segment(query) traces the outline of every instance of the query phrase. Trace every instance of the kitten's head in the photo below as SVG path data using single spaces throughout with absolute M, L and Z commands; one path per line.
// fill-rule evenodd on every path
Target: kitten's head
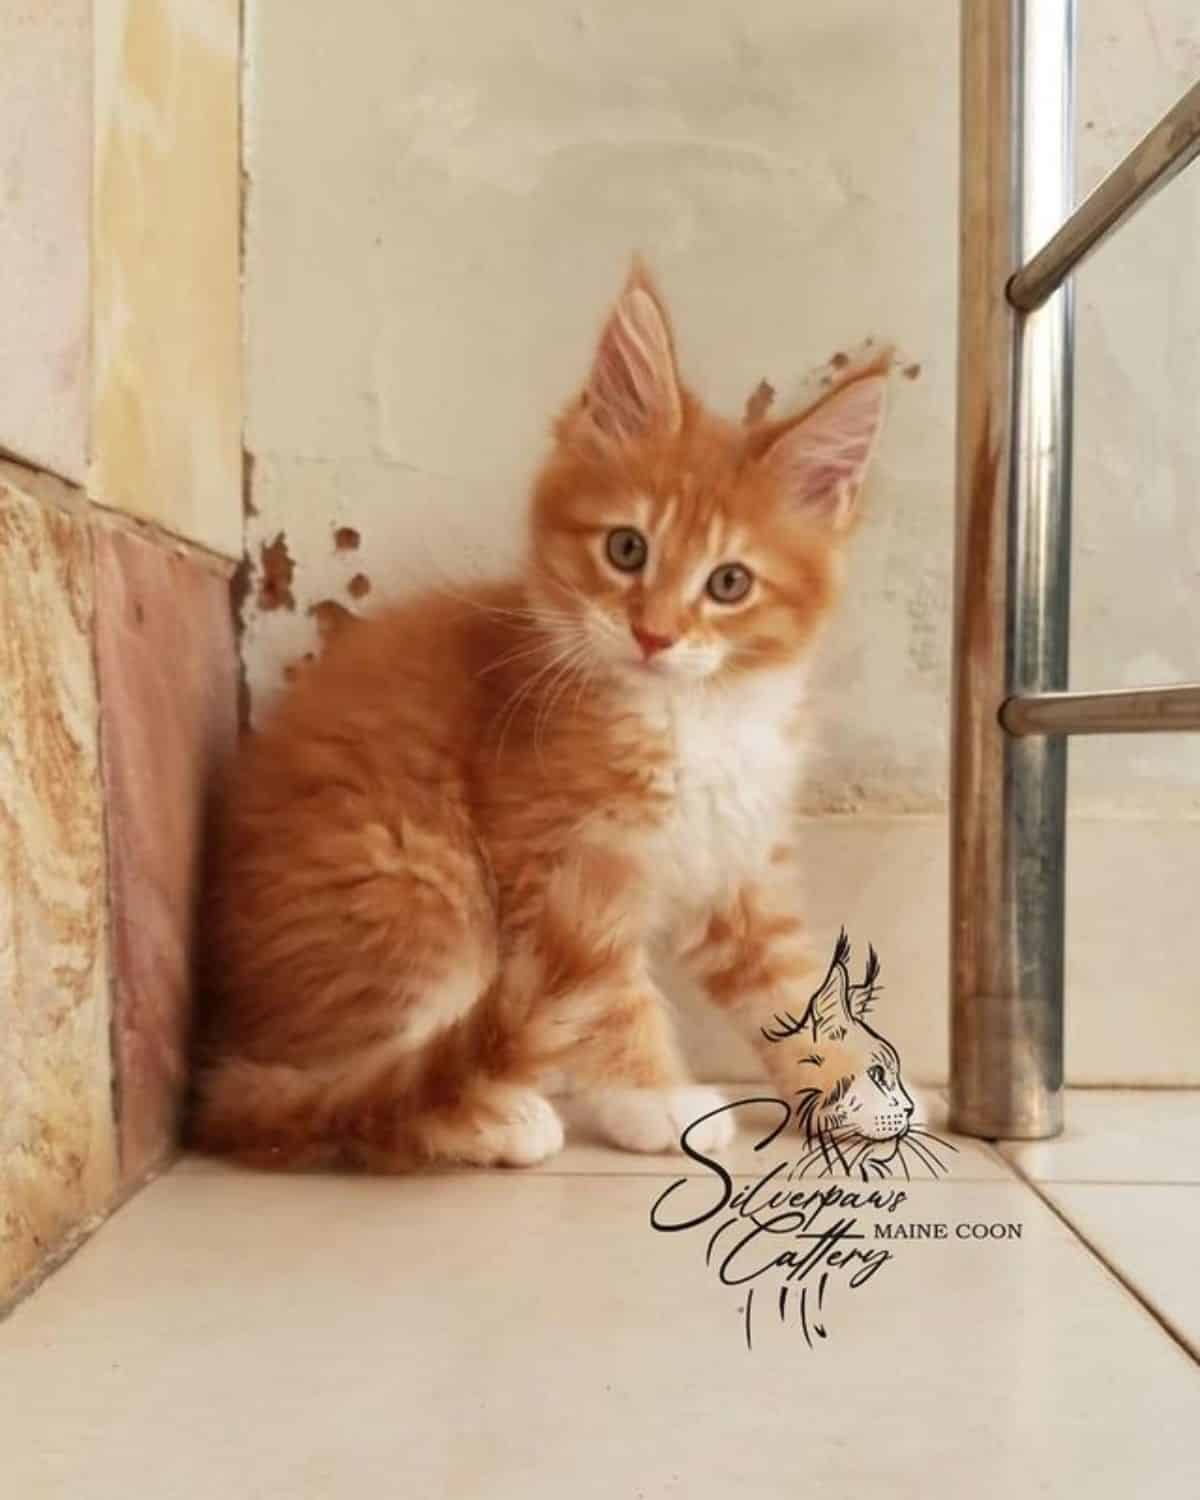
M 794 1054 L 793 1091 L 798 1098 L 797 1117 L 810 1140 L 849 1149 L 853 1142 L 894 1142 L 908 1133 L 915 1107 L 902 1079 L 900 1060 L 895 1048 L 866 1022 L 878 986 L 879 962 L 872 948 L 862 984 L 852 985 L 849 974 L 850 944 L 844 932 L 840 935 L 827 976 L 799 1020 L 790 1014 L 776 1018 L 776 1024 L 763 1030 L 768 1042 L 789 1047 Z
M 833 600 L 839 576 L 839 557 L 881 424 L 888 355 L 851 375 L 801 415 L 745 428 L 712 416 L 680 382 L 667 314 L 643 269 L 636 265 L 601 334 L 588 382 L 556 424 L 556 447 L 537 484 L 533 507 L 530 594 L 544 621 L 588 662 L 645 682 L 678 683 L 760 670 L 801 659 Z

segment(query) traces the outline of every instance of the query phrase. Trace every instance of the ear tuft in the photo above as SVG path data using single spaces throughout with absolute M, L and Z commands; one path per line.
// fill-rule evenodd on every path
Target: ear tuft
M 820 520 L 837 532 L 847 528 L 853 516 L 856 502 L 878 441 L 884 415 L 887 361 L 883 360 L 843 382 L 803 415 L 775 427 L 760 458 L 777 476 L 792 508 Z
M 636 260 L 625 287 L 609 316 L 597 346 L 592 369 L 582 397 L 581 412 L 603 436 L 621 442 L 630 442 L 653 430 L 674 434 L 682 426 L 683 406 L 669 321 L 645 269 Z

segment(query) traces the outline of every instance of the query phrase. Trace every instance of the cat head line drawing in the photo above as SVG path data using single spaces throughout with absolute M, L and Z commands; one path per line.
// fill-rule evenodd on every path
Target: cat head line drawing
M 775 1016 L 773 1025 L 760 1028 L 767 1042 L 795 1049 L 796 1080 L 794 1118 L 808 1145 L 796 1175 L 879 1177 L 946 1174 L 947 1168 L 939 1153 L 957 1149 L 914 1120 L 915 1105 L 902 1079 L 900 1056 L 894 1046 L 867 1022 L 880 989 L 880 961 L 872 945 L 861 984 L 850 982 L 851 945 L 844 929 L 839 934 L 828 971 L 799 1019 L 789 1011 Z
M 645 267 L 637 259 L 602 331 L 586 383 L 554 424 L 555 446 L 534 487 L 526 575 L 530 612 L 560 648 L 564 676 L 610 679 L 641 693 L 669 693 L 793 664 L 806 656 L 839 590 L 846 541 L 857 518 L 858 498 L 881 431 L 891 350 L 877 349 L 857 367 L 847 368 L 808 408 L 780 419 L 735 423 L 710 412 L 680 379 L 669 314 Z

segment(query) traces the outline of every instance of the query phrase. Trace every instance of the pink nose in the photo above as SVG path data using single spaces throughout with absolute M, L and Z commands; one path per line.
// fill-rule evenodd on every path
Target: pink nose
M 656 634 L 634 625 L 631 630 L 646 659 L 672 646 L 675 642 L 672 637 Z

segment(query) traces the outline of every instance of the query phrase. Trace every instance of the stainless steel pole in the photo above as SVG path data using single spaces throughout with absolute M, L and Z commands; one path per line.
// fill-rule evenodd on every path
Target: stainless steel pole
M 1012 740 L 1000 726 L 999 707 L 1010 696 L 1065 689 L 1069 611 L 1072 327 L 1069 285 L 1026 316 L 1013 311 L 1004 292 L 1011 273 L 1067 218 L 1073 193 L 1073 87 L 1075 20 L 1073 0 L 964 0 L 962 15 L 962 121 L 958 457 L 951 821 L 951 1115 L 954 1128 L 982 1137 L 1044 1137 L 1061 1130 L 1066 741 L 1060 737 Z

